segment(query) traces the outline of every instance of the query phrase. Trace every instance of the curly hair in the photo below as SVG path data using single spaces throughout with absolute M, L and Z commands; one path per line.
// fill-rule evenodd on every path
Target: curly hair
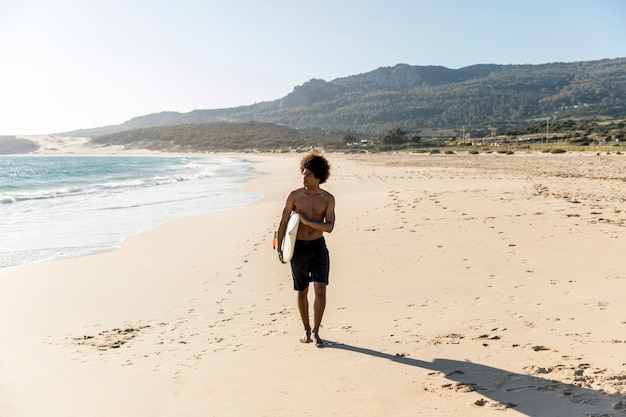
M 311 152 L 303 157 L 300 163 L 300 169 L 301 173 L 305 168 L 311 171 L 320 184 L 324 184 L 330 175 L 330 165 L 326 159 L 326 158 L 319 154 Z

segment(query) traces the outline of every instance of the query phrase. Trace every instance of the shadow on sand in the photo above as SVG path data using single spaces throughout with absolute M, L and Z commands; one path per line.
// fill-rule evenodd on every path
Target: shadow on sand
M 431 362 L 414 359 L 403 356 L 392 355 L 369 349 L 335 342 L 327 341 L 324 347 L 349 351 L 437 372 L 452 382 L 442 384 L 442 388 L 446 388 L 462 392 L 474 391 L 491 400 L 480 399 L 475 402 L 475 406 L 502 409 L 512 409 L 529 416 L 589 416 L 600 417 L 626 414 L 626 396 L 619 394 L 609 394 L 591 389 L 583 388 L 557 381 L 524 374 L 520 374 L 475 363 L 446 359 L 436 359 Z

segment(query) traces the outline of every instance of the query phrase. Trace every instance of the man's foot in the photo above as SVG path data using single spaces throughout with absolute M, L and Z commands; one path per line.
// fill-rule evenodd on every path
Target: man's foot
M 324 342 L 320 337 L 318 333 L 314 333 L 313 335 L 315 340 L 316 347 L 321 348 L 324 346 Z
M 309 330 L 307 330 L 300 339 L 300 342 L 303 343 L 310 343 L 314 340 L 311 339 L 311 331 Z

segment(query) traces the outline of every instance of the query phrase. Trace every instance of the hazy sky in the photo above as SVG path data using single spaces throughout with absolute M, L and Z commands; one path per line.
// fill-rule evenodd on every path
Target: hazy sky
M 312 78 L 331 80 L 401 63 L 413 65 L 439 65 L 454 69 L 481 63 L 508 64 L 535 64 L 626 57 L 626 0 L 317 0 L 309 3 L 301 0 L 125 0 L 0 0 L 0 135 L 48 133 L 120 123 L 134 117 L 162 111 L 186 111 L 247 105 L 280 98 Z

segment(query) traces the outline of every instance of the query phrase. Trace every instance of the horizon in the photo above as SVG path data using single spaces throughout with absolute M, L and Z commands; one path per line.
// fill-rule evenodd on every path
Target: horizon
M 121 0 L 83 4 L 78 0 L 52 1 L 27 0 L 18 4 L 0 6 L 0 41 L 7 64 L 0 70 L 3 98 L 0 110 L 0 135 L 37 135 L 120 124 L 135 117 L 170 111 L 182 113 L 198 110 L 238 107 L 280 99 L 312 78 L 329 81 L 400 64 L 415 66 L 439 66 L 456 69 L 479 64 L 532 65 L 602 60 L 626 57 L 622 42 L 626 37 L 626 5 L 616 0 L 597 2 L 584 0 L 544 2 L 536 0 L 501 5 L 492 0 L 485 0 L 469 5 L 460 0 L 443 0 L 435 5 L 424 1 L 367 2 L 346 1 L 338 6 L 326 0 L 318 5 L 292 4 L 284 0 L 270 6 L 257 4 L 250 0 L 216 6 L 211 2 L 185 1 L 172 5 L 153 4 L 144 0 L 128 5 Z M 517 22 L 530 22 L 529 26 L 511 24 Z

